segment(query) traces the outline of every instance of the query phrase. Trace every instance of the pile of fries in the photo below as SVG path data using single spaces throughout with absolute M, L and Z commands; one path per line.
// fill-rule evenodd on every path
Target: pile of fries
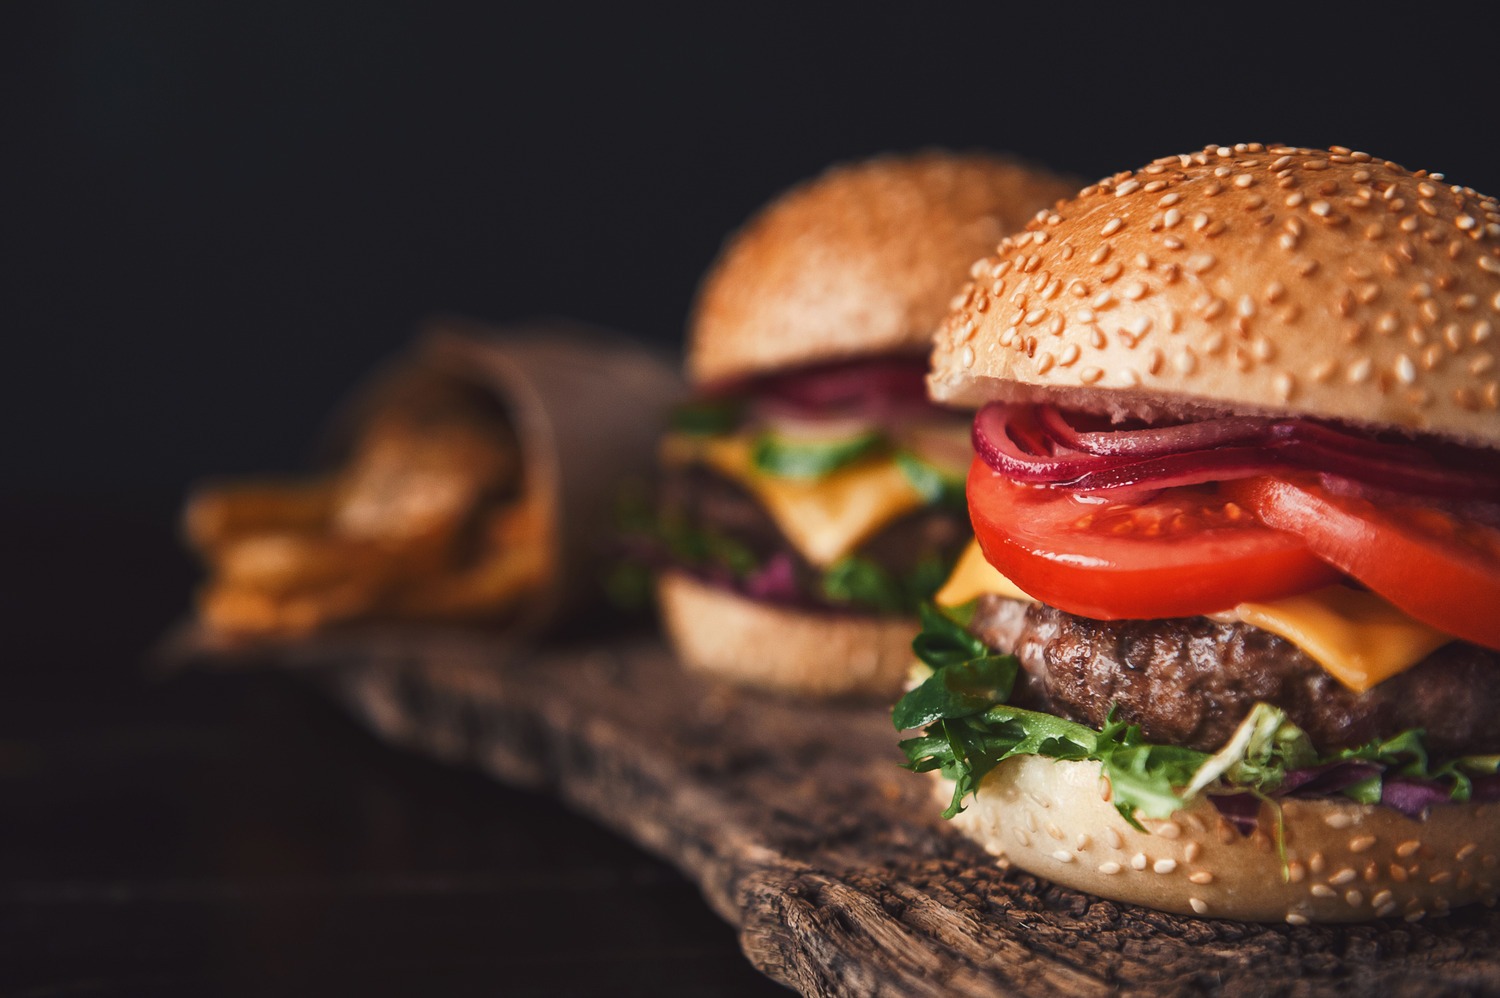
M 185 513 L 186 536 L 210 568 L 210 578 L 199 593 L 200 617 L 211 630 L 227 637 L 298 637 L 332 624 L 367 619 L 503 621 L 526 595 L 542 589 L 552 568 L 546 505 L 527 492 L 520 448 L 510 420 L 481 390 L 434 373 L 410 370 L 384 384 L 370 399 L 342 463 L 326 476 L 305 482 L 252 482 L 204 487 L 190 497 Z

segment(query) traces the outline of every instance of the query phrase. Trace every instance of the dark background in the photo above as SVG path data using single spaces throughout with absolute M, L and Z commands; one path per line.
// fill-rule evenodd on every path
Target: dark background
M 802 5 L 588 6 L 262 0 L 255 3 L 10 3 L 0 15 L 0 340 L 4 345 L 4 617 L 9 639 L 0 694 L 0 986 L 15 994 L 282 992 L 755 993 L 732 938 L 673 872 L 547 802 L 385 751 L 295 684 L 270 677 L 144 679 L 140 655 L 185 607 L 195 572 L 175 541 L 174 512 L 187 483 L 202 476 L 295 469 L 332 402 L 438 309 L 497 321 L 554 312 L 617 327 L 676 348 L 693 288 L 725 235 L 773 193 L 835 161 L 927 146 L 1004 150 L 1089 178 L 1209 144 L 1257 141 L 1350 146 L 1493 193 L 1500 189 L 1500 146 L 1494 135 L 1494 17 L 1476 20 L 1454 5 L 1407 6 L 1392 15 L 1365 5 Z

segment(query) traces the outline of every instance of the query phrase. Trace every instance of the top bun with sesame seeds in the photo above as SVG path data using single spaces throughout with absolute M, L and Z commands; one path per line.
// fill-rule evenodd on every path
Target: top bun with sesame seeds
M 1470 445 L 1500 445 L 1500 203 L 1476 192 L 1359 152 L 1247 144 L 1164 158 L 1098 182 L 1009 237 L 980 265 L 936 337 L 930 389 L 939 402 L 975 406 L 994 400 L 1050 399 L 1066 406 L 1125 415 L 1245 413 L 1307 415 L 1360 425 L 1442 436 Z
M 880 354 L 924 354 L 968 267 L 1041 209 L 1078 191 L 1079 183 L 1002 156 L 930 151 L 904 156 L 889 155 L 834 167 L 772 201 L 729 240 L 701 286 L 692 314 L 687 369 L 697 384 L 724 381 L 786 368 Z

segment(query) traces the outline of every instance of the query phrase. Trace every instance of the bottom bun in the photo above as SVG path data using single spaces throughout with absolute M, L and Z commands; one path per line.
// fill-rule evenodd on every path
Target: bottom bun
M 915 620 L 800 610 L 756 601 L 678 572 L 664 572 L 658 580 L 657 594 L 665 631 L 679 658 L 687 667 L 734 682 L 780 692 L 819 697 L 865 697 L 892 700 L 900 693 L 912 658 L 911 643 L 920 626 Z
M 1167 820 L 1142 819 L 1146 832 L 1133 828 L 1106 799 L 1110 791 L 1097 763 L 1019 756 L 1006 761 L 986 776 L 967 809 L 952 820 L 964 833 L 1014 866 L 1063 885 L 1104 897 L 1181 914 L 1259 921 L 1351 921 L 1445 913 L 1449 907 L 1481 900 L 1493 905 L 1500 871 L 1500 804 L 1455 804 L 1435 806 L 1426 820 L 1414 820 L 1391 808 L 1337 799 L 1283 800 L 1285 866 L 1276 848 L 1274 811 L 1262 804 L 1258 830 L 1244 837 L 1203 796 Z M 946 806 L 953 784 L 939 777 L 941 799 Z

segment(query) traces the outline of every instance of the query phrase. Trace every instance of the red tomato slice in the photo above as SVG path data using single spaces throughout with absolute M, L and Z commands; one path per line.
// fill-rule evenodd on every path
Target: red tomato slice
M 1140 503 L 1079 498 L 1066 491 L 1017 484 L 976 458 L 969 471 L 967 493 L 974 530 L 987 559 L 1025 592 L 1068 613 L 1099 619 L 1144 619 L 1199 615 L 1226 610 L 1243 601 L 1277 599 L 1336 581 L 1340 575 L 1311 553 L 1299 537 L 1266 526 L 1211 485 L 1168 489 Z
M 1291 479 L 1265 478 L 1249 479 L 1226 486 L 1226 492 L 1272 526 L 1297 534 L 1317 556 L 1336 566 L 1417 619 L 1466 640 L 1500 650 L 1500 529 L 1463 519 L 1443 511 L 1408 502 L 1376 503 L 1362 497 L 1331 492 L 1312 477 Z

